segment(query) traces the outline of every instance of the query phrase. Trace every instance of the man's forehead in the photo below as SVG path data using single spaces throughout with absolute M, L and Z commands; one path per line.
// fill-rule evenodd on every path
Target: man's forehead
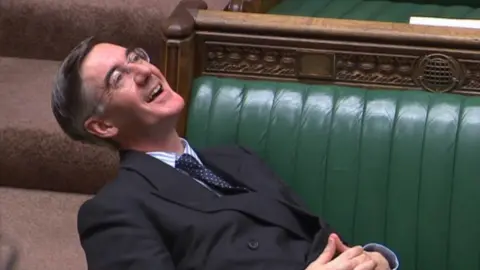
M 86 81 L 97 84 L 102 82 L 104 78 L 110 69 L 116 65 L 121 64 L 125 59 L 125 48 L 114 44 L 104 43 L 99 44 L 95 45 L 85 58 L 80 69 L 81 77 Z

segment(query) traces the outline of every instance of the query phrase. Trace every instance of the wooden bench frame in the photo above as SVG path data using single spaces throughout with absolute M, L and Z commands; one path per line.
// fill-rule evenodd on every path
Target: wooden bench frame
M 207 6 L 202 0 L 184 0 L 162 24 L 164 39 L 160 69 L 164 72 L 169 83 L 188 101 L 194 78 L 204 75 L 250 79 L 300 82 L 305 83 L 347 85 L 375 89 L 389 89 L 422 90 L 433 92 L 447 92 L 466 95 L 480 95 L 480 30 L 377 22 L 287 16 L 207 10 Z M 179 132 L 183 135 L 185 131 L 187 112 L 186 110 L 179 124 Z M 275 0 L 269 0 L 262 3 L 270 3 Z M 246 3 L 251 1 L 231 1 Z

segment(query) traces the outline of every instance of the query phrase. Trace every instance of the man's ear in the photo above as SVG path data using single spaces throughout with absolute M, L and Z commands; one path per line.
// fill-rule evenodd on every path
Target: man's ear
M 86 120 L 84 125 L 86 130 L 91 133 L 101 138 L 111 138 L 116 135 L 117 135 L 118 131 L 118 130 L 112 123 L 93 117 L 90 118 Z

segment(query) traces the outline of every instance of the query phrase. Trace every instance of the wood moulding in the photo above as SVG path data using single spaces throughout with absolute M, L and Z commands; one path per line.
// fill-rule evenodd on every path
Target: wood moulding
M 387 54 L 371 53 L 368 47 L 363 53 L 360 46 L 356 52 L 337 50 L 334 45 L 331 49 L 314 50 L 291 47 L 282 48 L 271 46 L 236 43 L 226 44 L 208 41 L 204 45 L 203 52 L 206 56 L 203 65 L 202 73 L 213 75 L 287 80 L 358 85 L 364 87 L 374 87 L 422 89 L 432 92 L 452 92 L 480 95 L 480 61 L 468 59 L 460 59 L 448 54 L 434 52 L 422 54 L 405 52 L 404 54 Z
M 402 24 L 353 21 L 282 16 L 208 11 L 200 11 L 195 18 L 198 69 L 196 75 L 209 75 L 258 79 L 279 80 L 350 85 L 373 88 L 421 89 L 432 92 L 448 92 L 471 95 L 480 95 L 480 57 L 476 36 L 480 31 L 469 29 L 456 29 Z
M 348 41 L 383 43 L 403 45 L 430 46 L 457 49 L 478 49 L 480 31 L 476 29 L 445 27 L 439 27 L 398 23 L 320 18 L 266 14 L 243 13 L 202 10 L 195 17 L 195 23 L 197 30 L 212 30 L 227 33 L 237 33 L 257 35 L 261 33 L 271 36 L 322 39 L 330 39 Z

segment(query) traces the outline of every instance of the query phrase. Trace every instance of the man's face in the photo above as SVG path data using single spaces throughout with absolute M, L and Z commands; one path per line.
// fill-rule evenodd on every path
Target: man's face
M 148 57 L 142 49 L 131 50 L 111 44 L 97 44 L 83 61 L 80 72 L 81 77 L 88 89 L 94 90 L 93 94 L 100 102 L 100 106 L 104 109 L 102 113 L 87 120 L 85 124 L 87 130 L 101 137 L 107 138 L 115 137 L 125 139 L 139 133 L 146 132 L 161 128 L 179 115 L 184 106 L 184 101 L 177 93 L 173 91 L 158 68 L 149 63 Z

